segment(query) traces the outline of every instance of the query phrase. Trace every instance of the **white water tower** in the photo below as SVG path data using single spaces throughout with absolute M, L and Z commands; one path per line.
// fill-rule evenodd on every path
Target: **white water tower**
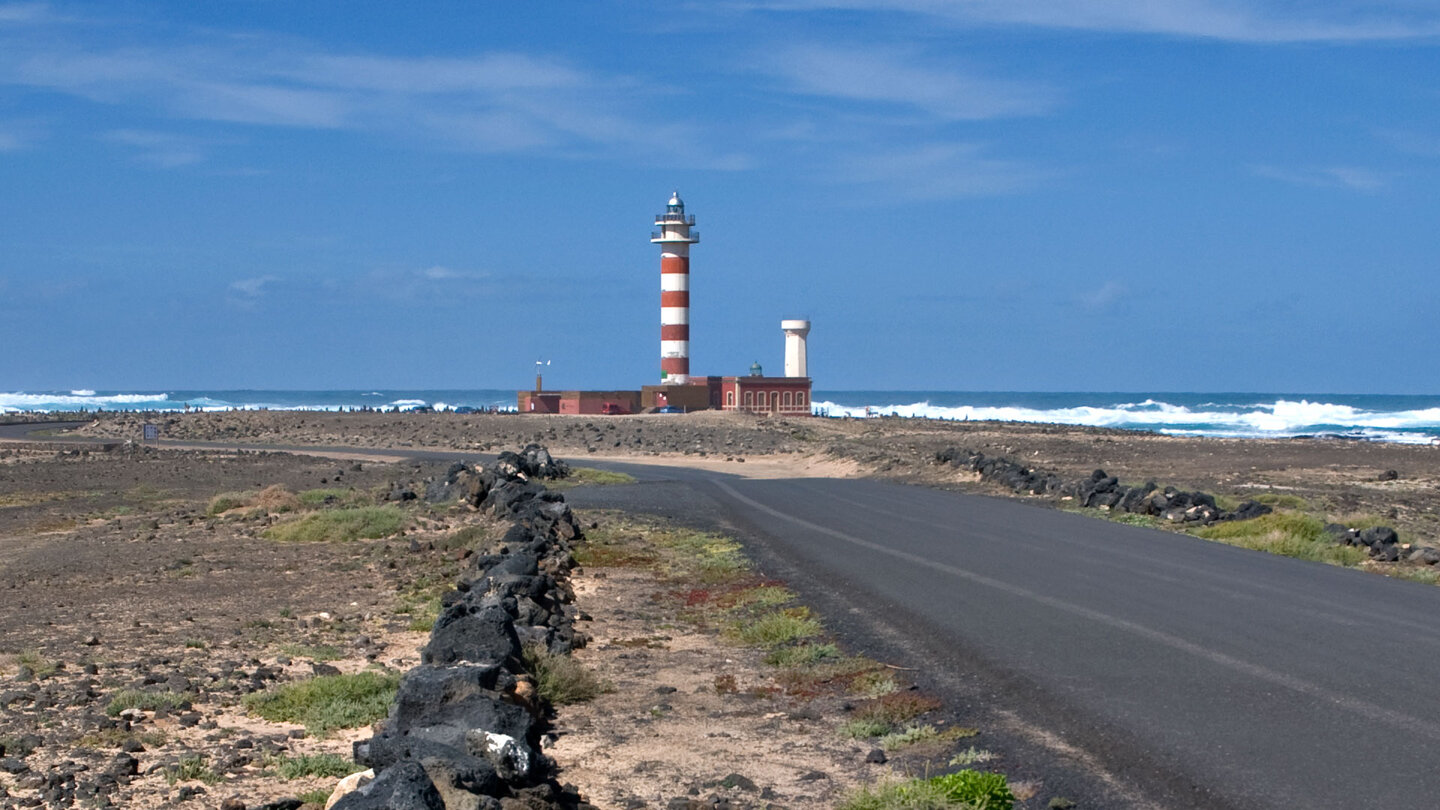
M 781 321 L 781 327 L 786 337 L 785 350 L 784 373 L 786 377 L 808 377 L 806 341 L 811 325 L 809 320 L 797 319 L 790 319 Z

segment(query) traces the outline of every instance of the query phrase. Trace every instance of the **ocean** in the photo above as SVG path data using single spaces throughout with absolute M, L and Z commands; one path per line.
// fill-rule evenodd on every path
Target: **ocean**
M 818 415 L 836 417 L 891 416 L 959 420 L 996 420 L 1110 427 L 1188 436 L 1235 437 L 1281 437 L 1326 436 L 1385 442 L 1440 444 L 1440 396 L 1265 393 L 1158 393 L 897 391 L 815 391 L 813 408 Z M 514 410 L 516 393 L 510 389 L 257 391 L 253 390 L 96 391 L 86 390 L 0 393 L 0 412 L 158 411 L 252 409 L 290 410 L 417 409 L 453 410 L 459 408 Z

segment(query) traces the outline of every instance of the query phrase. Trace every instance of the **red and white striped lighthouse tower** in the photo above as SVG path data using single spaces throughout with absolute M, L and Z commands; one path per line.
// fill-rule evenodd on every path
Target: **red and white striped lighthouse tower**
M 666 384 L 686 384 L 689 378 L 689 245 L 699 241 L 699 231 L 692 231 L 696 217 L 684 214 L 684 204 L 676 191 L 668 202 L 665 213 L 656 216 L 655 224 L 660 230 L 652 232 L 651 242 L 661 244 L 661 381 Z

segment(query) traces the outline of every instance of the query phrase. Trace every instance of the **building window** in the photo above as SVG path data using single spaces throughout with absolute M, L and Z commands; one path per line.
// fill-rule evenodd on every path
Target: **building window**
M 806 405 L 806 393 L 802 391 L 796 393 L 796 406 L 802 406 Z
M 783 393 L 783 405 L 788 409 L 792 404 L 792 393 L 788 391 Z
M 770 394 L 770 408 L 773 412 L 779 409 L 779 392 L 773 390 Z
M 754 391 L 746 391 L 744 394 L 744 404 L 747 409 L 753 407 L 754 401 Z
M 727 408 L 733 409 L 735 402 L 735 396 L 734 391 L 727 391 L 726 394 L 726 404 Z

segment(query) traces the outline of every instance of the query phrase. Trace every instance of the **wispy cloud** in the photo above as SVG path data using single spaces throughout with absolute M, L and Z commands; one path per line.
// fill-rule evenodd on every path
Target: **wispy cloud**
M 807 44 L 784 48 L 760 62 L 791 91 L 811 95 L 893 105 L 913 109 L 944 120 L 976 120 L 1042 114 L 1056 106 L 1058 95 L 1052 88 L 1036 83 L 982 77 L 904 49 Z
M 430 281 L 451 281 L 482 280 L 490 277 L 489 273 L 481 271 L 463 271 L 443 266 L 436 265 L 421 270 L 415 271 L 415 275 Z
M 203 145 L 194 138 L 171 133 L 141 130 L 117 130 L 106 134 L 105 139 L 134 149 L 138 160 L 162 168 L 176 168 L 200 163 L 206 157 Z
M 1369 193 L 1380 191 L 1389 185 L 1391 179 L 1383 174 L 1366 168 L 1339 166 L 1303 168 L 1298 169 L 1279 167 L 1271 165 L 1251 165 L 1250 171 L 1257 176 L 1296 185 L 1325 188 L 1336 188 Z
M 229 286 L 229 292 L 247 299 L 256 299 L 263 295 L 267 287 L 279 281 L 278 277 L 271 275 L 255 277 L 234 281 Z
M 911 149 L 864 154 L 843 159 L 837 177 L 867 189 L 874 199 L 887 202 L 926 201 L 1013 193 L 1032 187 L 1047 177 L 1047 173 L 1026 163 L 988 157 L 980 144 L 925 144 Z
M 1019 26 L 1162 35 L 1244 42 L 1347 42 L 1425 38 L 1440 35 L 1440 12 L 1433 5 L 1405 0 L 1306 2 L 1277 0 L 1041 0 L 741 0 L 740 7 L 781 11 L 862 10 L 916 14 L 951 24 Z
M 1082 292 L 1077 297 L 1078 302 L 1086 308 L 1095 310 L 1106 309 L 1117 303 L 1128 290 L 1125 284 L 1111 278 L 1097 288 Z
M 1407 130 L 1381 130 L 1376 132 L 1377 137 L 1389 143 L 1395 148 L 1403 152 L 1424 157 L 1440 157 L 1440 136 Z
M 140 109 L 163 118 L 273 127 L 367 131 L 459 149 L 487 152 L 515 152 L 544 149 L 561 156 L 595 156 L 645 149 L 655 161 L 728 169 L 745 161 L 706 149 L 701 127 L 673 120 L 653 100 L 655 85 L 576 66 L 563 57 L 496 51 L 456 59 L 333 53 L 310 43 L 265 34 L 223 35 L 195 30 L 186 45 L 145 43 L 143 36 L 114 37 L 141 43 L 115 46 L 93 32 L 104 27 L 55 23 L 10 31 L 0 25 L 0 84 L 42 89 L 99 103 Z

